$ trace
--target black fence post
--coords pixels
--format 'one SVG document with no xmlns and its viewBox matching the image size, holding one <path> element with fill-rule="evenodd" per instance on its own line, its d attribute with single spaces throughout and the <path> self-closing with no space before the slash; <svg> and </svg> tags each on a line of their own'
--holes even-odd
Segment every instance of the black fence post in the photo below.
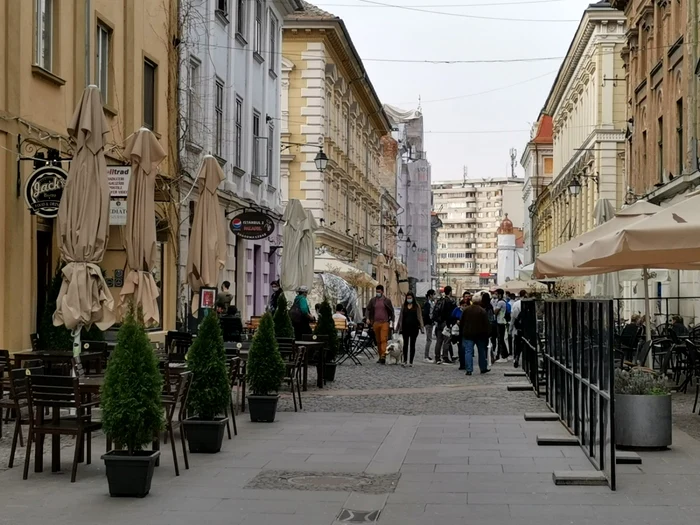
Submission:
<svg viewBox="0 0 700 525">
<path fill-rule="evenodd" d="M 537 315 L 537 308 L 539 301 L 532 299 L 522 299 L 520 316 L 522 320 L 520 338 L 523 355 L 521 356 L 523 369 L 533 387 L 534 391 L 539 398 L 542 395 L 541 384 L 543 373 L 542 367 L 540 366 L 538 322 Z"/>
</svg>

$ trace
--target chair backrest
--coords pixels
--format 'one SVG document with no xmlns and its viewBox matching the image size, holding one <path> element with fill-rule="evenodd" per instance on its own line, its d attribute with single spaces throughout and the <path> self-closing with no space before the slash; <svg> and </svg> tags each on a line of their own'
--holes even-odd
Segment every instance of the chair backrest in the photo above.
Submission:
<svg viewBox="0 0 700 525">
<path fill-rule="evenodd" d="M 296 353 L 294 357 L 294 374 L 300 374 L 303 368 L 304 363 L 307 350 L 305 346 L 300 346 L 296 348 Z"/>
<path fill-rule="evenodd" d="M 106 356 L 108 352 L 108 343 L 105 341 L 82 341 L 81 344 L 82 345 L 81 350 L 83 352 L 99 352 Z"/>
<path fill-rule="evenodd" d="M 173 362 L 184 362 L 187 353 L 192 344 L 193 339 L 191 334 L 182 332 L 169 332 L 166 336 L 166 346 L 169 360 Z"/>
<path fill-rule="evenodd" d="M 646 360 L 647 362 L 648 355 L 652 347 L 652 341 L 645 341 L 640 348 L 635 358 L 635 365 L 640 366 L 645 366 Z"/>
<path fill-rule="evenodd" d="M 334 321 L 335 326 L 336 330 L 343 331 L 347 329 L 347 319 L 343 319 L 335 318 Z"/>
<path fill-rule="evenodd" d="M 176 403 L 179 402 L 179 406 L 178 419 L 181 421 L 186 418 L 187 410 L 187 401 L 188 397 L 194 374 L 190 371 L 180 373 L 180 380 L 176 396 Z"/>
<path fill-rule="evenodd" d="M 317 342 L 321 342 L 326 343 L 328 340 L 328 336 L 326 335 L 307 334 L 303 334 L 302 337 L 302 341 Z"/>
<path fill-rule="evenodd" d="M 31 412 L 36 407 L 71 408 L 80 409 L 80 395 L 78 378 L 73 377 L 38 375 L 27 375 L 28 401 Z"/>
<path fill-rule="evenodd" d="M 292 345 L 294 344 L 295 340 L 292 336 L 292 338 L 288 338 L 278 337 L 276 339 L 279 345 L 287 344 Z"/>
<path fill-rule="evenodd" d="M 238 378 L 240 372 L 242 359 L 239 357 L 235 357 L 230 359 L 228 364 L 229 368 L 229 383 L 232 389 Z"/>
<path fill-rule="evenodd" d="M 39 334 L 37 333 L 33 333 L 31 334 L 30 335 L 30 339 L 32 351 L 37 351 L 41 348 L 41 344 Z"/>
<path fill-rule="evenodd" d="M 44 365 L 42 360 L 40 359 L 32 359 L 30 360 L 26 360 L 22 362 L 22 365 L 23 369 L 27 369 L 42 368 L 43 370 Z"/>
<path fill-rule="evenodd" d="M 9 384 L 10 398 L 17 403 L 22 400 L 27 398 L 27 379 L 29 375 L 36 376 L 43 375 L 43 367 L 31 369 L 15 369 L 10 371 L 10 380 Z"/>
<path fill-rule="evenodd" d="M 9 376 L 12 367 L 12 361 L 10 355 L 9 350 L 0 350 L 0 363 L 3 367 Z M 0 373 L 0 378 L 2 377 L 2 373 Z"/>
</svg>

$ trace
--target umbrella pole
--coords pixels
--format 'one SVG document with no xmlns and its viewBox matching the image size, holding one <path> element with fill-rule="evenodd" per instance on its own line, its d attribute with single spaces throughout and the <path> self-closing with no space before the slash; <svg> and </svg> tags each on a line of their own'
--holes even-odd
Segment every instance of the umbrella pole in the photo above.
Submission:
<svg viewBox="0 0 700 525">
<path fill-rule="evenodd" d="M 73 337 L 73 356 L 78 357 L 81 352 L 81 336 L 82 326 L 78 326 L 72 333 Z"/>
<path fill-rule="evenodd" d="M 649 297 L 648 284 L 648 280 L 649 276 L 646 266 L 643 270 L 644 299 L 645 309 L 646 340 L 647 341 L 651 341 L 651 329 Z"/>
</svg>

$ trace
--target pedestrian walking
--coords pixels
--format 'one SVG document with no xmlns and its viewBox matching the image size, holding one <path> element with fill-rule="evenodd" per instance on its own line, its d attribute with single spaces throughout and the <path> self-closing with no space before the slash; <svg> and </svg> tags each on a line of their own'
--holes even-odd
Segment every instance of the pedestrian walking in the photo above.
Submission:
<svg viewBox="0 0 700 525">
<path fill-rule="evenodd" d="M 277 280 L 271 282 L 271 292 L 267 308 L 268 311 L 273 314 L 276 310 L 279 297 L 283 292 L 281 290 L 279 281 Z"/>
<path fill-rule="evenodd" d="M 442 364 L 443 361 L 449 364 L 453 364 L 453 352 L 451 342 L 451 329 L 453 324 L 452 313 L 457 304 L 452 297 L 452 287 L 447 285 L 444 289 L 444 295 L 436 303 L 433 315 L 433 319 L 436 323 L 436 336 L 435 359 L 436 364 Z"/>
<path fill-rule="evenodd" d="M 496 319 L 495 326 L 495 338 L 493 334 L 491 339 L 493 348 L 492 349 L 495 353 L 497 359 L 496 363 L 504 363 L 509 361 L 509 352 L 505 341 L 506 331 L 508 323 L 506 319 L 507 309 L 507 305 L 504 299 L 504 293 L 503 289 L 497 289 L 495 298 L 491 301 Z"/>
<path fill-rule="evenodd" d="M 524 345 L 522 338 L 523 337 L 521 313 L 522 313 L 522 300 L 527 298 L 527 292 L 524 290 L 520 290 L 518 299 L 514 301 L 512 308 L 510 330 L 514 344 L 514 367 L 518 369 Z"/>
<path fill-rule="evenodd" d="M 425 301 L 422 310 L 422 314 L 426 336 L 426 340 L 424 358 L 425 363 L 433 363 L 433 360 L 430 356 L 430 350 L 434 336 L 434 330 L 433 313 L 435 305 L 435 290 L 431 289 L 427 292 Z"/>
<path fill-rule="evenodd" d="M 399 316 L 397 327 L 397 332 L 401 334 L 403 338 L 403 366 L 412 367 L 414 362 L 416 342 L 418 333 L 424 331 L 424 326 L 421 308 L 416 303 L 414 293 L 408 292 Z"/>
<path fill-rule="evenodd" d="M 475 297 L 471 305 L 465 308 L 460 319 L 460 331 L 465 359 L 466 376 L 470 376 L 473 372 L 473 365 L 474 349 L 477 349 L 480 372 L 483 374 L 490 372 L 487 361 L 487 352 L 488 340 L 491 328 L 488 317 L 487 310 L 491 306 L 489 294 L 484 294 L 479 300 Z"/>
<path fill-rule="evenodd" d="M 310 325 L 315 319 L 311 313 L 308 301 L 308 286 L 300 286 L 297 290 L 297 295 L 295 298 L 289 313 L 295 332 L 295 340 L 300 341 L 303 339 L 303 335 L 311 334 L 312 332 Z"/>
<path fill-rule="evenodd" d="M 463 313 L 470 304 L 471 300 L 471 294 L 469 301 L 465 297 L 466 293 L 460 303 L 459 307 L 453 311 L 453 317 L 454 323 L 452 327 L 452 344 L 457 345 L 457 350 L 459 362 L 459 370 L 466 370 L 465 359 L 464 346 L 462 343 L 461 328 L 460 323 Z"/>
<path fill-rule="evenodd" d="M 372 327 L 374 333 L 379 355 L 378 364 L 386 364 L 386 354 L 387 344 L 390 334 L 390 327 L 393 326 L 395 318 L 394 309 L 390 299 L 384 295 L 384 289 L 383 285 L 377 285 L 375 297 L 371 299 L 366 309 L 369 322 Z"/>
</svg>

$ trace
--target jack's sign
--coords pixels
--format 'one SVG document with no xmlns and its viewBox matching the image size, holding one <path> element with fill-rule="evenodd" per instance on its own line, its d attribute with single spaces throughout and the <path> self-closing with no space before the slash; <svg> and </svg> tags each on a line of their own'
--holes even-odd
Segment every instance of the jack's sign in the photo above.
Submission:
<svg viewBox="0 0 700 525">
<path fill-rule="evenodd" d="M 68 175 L 65 171 L 58 167 L 52 166 L 46 166 L 36 170 L 30 175 L 25 184 L 24 193 L 25 200 L 32 214 L 45 218 L 56 218 L 60 202 L 67 179 Z"/>
</svg>

